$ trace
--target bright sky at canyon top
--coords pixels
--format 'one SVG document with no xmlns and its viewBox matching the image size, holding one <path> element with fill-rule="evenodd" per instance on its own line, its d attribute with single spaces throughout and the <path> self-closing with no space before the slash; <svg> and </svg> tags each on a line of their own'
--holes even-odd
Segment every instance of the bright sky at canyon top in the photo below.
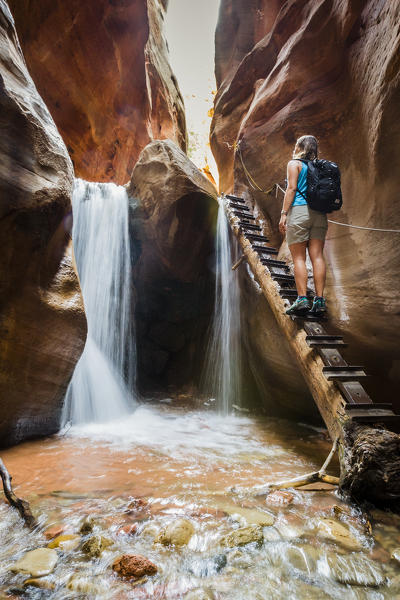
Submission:
<svg viewBox="0 0 400 600">
<path fill-rule="evenodd" d="M 166 20 L 166 35 L 170 52 L 170 60 L 172 68 L 177 78 L 185 103 L 187 123 L 189 135 L 189 152 L 191 158 L 199 168 L 205 167 L 206 161 L 210 164 L 213 175 L 217 176 L 208 142 L 211 119 L 207 114 L 213 105 L 213 91 L 216 87 L 214 72 L 214 39 L 220 0 L 170 0 Z"/>
</svg>

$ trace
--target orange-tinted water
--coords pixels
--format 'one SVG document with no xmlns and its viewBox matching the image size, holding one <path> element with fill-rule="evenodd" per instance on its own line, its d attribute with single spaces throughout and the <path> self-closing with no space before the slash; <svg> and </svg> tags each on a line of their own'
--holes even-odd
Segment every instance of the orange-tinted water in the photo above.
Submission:
<svg viewBox="0 0 400 600">
<path fill-rule="evenodd" d="M 69 431 L 66 435 L 24 444 L 3 452 L 2 457 L 13 477 L 16 492 L 30 501 L 42 524 L 37 532 L 27 533 L 15 511 L 0 504 L 0 590 L 20 589 L 26 598 L 108 597 L 113 598 L 183 598 L 193 588 L 209 589 L 216 598 L 238 600 L 273 598 L 364 598 L 379 599 L 396 597 L 396 563 L 389 555 L 400 543 L 400 522 L 395 516 L 376 513 L 372 537 L 368 532 L 364 516 L 341 502 L 333 489 L 293 492 L 293 502 L 287 506 L 266 504 L 265 495 L 256 495 L 257 486 L 314 471 L 320 467 L 331 447 L 325 432 L 280 420 L 238 416 L 222 417 L 209 412 L 160 405 L 141 407 L 130 418 L 103 426 L 95 425 Z M 98 558 L 89 560 L 79 549 L 61 554 L 55 572 L 48 578 L 56 587 L 50 592 L 22 586 L 26 576 L 9 572 L 13 563 L 28 550 L 47 544 L 42 532 L 50 525 L 61 524 L 70 532 L 77 532 L 85 515 L 96 516 L 95 532 L 108 537 L 115 543 Z M 112 561 L 124 552 L 144 554 L 158 565 L 159 573 L 137 588 L 114 577 L 110 568 Z M 264 545 L 250 544 L 239 549 L 227 549 L 220 545 L 222 536 L 266 514 L 274 520 L 274 525 L 264 527 Z M 155 536 L 171 521 L 182 516 L 190 518 L 196 532 L 185 549 L 167 548 L 154 541 Z M 357 543 L 353 552 L 322 535 L 319 528 L 326 517 L 345 525 Z M 67 587 L 69 578 L 76 572 L 98 587 L 82 596 Z M 218 571 L 201 567 L 222 554 L 227 564 Z M 118 535 L 120 526 L 138 523 L 138 532 L 132 537 Z M 341 560 L 346 560 L 350 572 L 345 583 L 340 581 Z M 128 508 L 133 498 L 144 500 L 141 509 Z"/>
</svg>

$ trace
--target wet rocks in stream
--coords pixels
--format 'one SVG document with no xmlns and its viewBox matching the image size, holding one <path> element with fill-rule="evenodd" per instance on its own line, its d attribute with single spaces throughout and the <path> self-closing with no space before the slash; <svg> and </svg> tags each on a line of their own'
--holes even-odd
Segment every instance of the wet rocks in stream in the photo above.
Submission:
<svg viewBox="0 0 400 600">
<path fill-rule="evenodd" d="M 184 546 L 189 542 L 195 530 L 192 522 L 187 519 L 179 519 L 167 525 L 159 534 L 156 541 L 164 545 Z"/>
<path fill-rule="evenodd" d="M 262 527 L 258 525 L 251 525 L 253 526 L 243 527 L 235 530 L 226 535 L 221 538 L 221 545 L 227 547 L 243 546 L 254 542 L 261 546 L 264 540 Z"/>
<path fill-rule="evenodd" d="M 73 550 L 77 548 L 80 542 L 81 538 L 79 535 L 71 534 L 63 534 L 65 535 L 60 535 L 56 537 L 48 544 L 48 548 L 55 549 L 59 549 L 65 552 Z"/>
<path fill-rule="evenodd" d="M 82 546 L 82 551 L 88 556 L 92 558 L 98 558 L 106 548 L 112 545 L 113 541 L 103 536 L 99 535 L 93 535 L 84 542 Z"/>
<path fill-rule="evenodd" d="M 350 531 L 346 526 L 329 518 L 320 520 L 317 531 L 317 536 L 325 540 L 336 543 L 348 550 L 354 551 L 358 551 L 362 549 L 362 544 Z"/>
<path fill-rule="evenodd" d="M 150 576 L 156 574 L 158 570 L 156 565 L 144 556 L 138 555 L 125 554 L 116 559 L 113 563 L 112 566 L 113 571 L 123 578 L 130 579 L 140 579 L 146 576 Z"/>
<path fill-rule="evenodd" d="M 28 552 L 10 568 L 11 570 L 18 573 L 24 573 L 36 578 L 47 575 L 52 572 L 58 560 L 57 552 L 53 549 L 45 548 L 39 548 Z"/>
<path fill-rule="evenodd" d="M 215 600 L 215 595 L 212 590 L 203 588 L 199 588 L 191 591 L 184 596 L 184 600 Z"/>
<path fill-rule="evenodd" d="M 394 550 L 391 555 L 391 558 L 395 561 L 400 565 L 400 547 Z"/>
<path fill-rule="evenodd" d="M 382 568 L 376 563 L 361 554 L 339 555 L 331 552 L 327 557 L 326 562 L 331 576 L 340 583 L 356 586 L 379 587 L 385 582 L 385 577 Z"/>
<path fill-rule="evenodd" d="M 197 577 L 209 577 L 216 574 L 222 570 L 227 564 L 227 558 L 226 554 L 219 554 L 215 556 L 207 559 L 202 559 L 202 558 L 192 561 L 188 569 L 190 573 Z"/>
</svg>

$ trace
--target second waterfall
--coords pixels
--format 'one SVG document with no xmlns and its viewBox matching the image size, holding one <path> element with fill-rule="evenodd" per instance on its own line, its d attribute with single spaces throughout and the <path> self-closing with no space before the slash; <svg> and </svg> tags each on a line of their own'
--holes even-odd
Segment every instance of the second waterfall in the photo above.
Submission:
<svg viewBox="0 0 400 600">
<path fill-rule="evenodd" d="M 215 293 L 214 314 L 207 353 L 206 366 L 203 377 L 203 387 L 208 395 L 215 398 L 218 410 L 225 414 L 229 413 L 233 406 L 240 404 L 241 390 L 241 356 L 240 323 L 241 319 L 240 308 L 240 292 L 237 271 L 231 270 L 236 258 L 236 244 L 231 244 L 229 232 L 229 226 L 224 206 L 224 198 L 219 198 L 215 254 Z"/>
<path fill-rule="evenodd" d="M 135 386 L 136 358 L 131 287 L 131 262 L 129 232 L 128 196 L 124 188 L 111 183 L 107 184 L 91 183 L 76 179 L 73 196 L 73 240 L 75 257 L 83 296 L 88 327 L 87 341 L 82 355 L 77 365 L 67 392 L 62 423 L 70 422 L 74 424 L 94 422 L 106 422 L 129 413 L 135 404 L 133 393 Z"/>
</svg>

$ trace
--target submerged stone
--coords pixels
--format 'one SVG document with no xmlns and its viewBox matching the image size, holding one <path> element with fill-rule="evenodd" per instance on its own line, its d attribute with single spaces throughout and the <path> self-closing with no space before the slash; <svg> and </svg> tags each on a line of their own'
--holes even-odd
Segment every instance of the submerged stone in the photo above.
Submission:
<svg viewBox="0 0 400 600">
<path fill-rule="evenodd" d="M 263 534 L 262 527 L 258 525 L 251 525 L 253 526 L 244 527 L 237 529 L 226 535 L 221 539 L 221 543 L 223 546 L 232 547 L 245 545 L 254 542 L 261 545 L 263 542 Z"/>
<path fill-rule="evenodd" d="M 30 574 L 33 577 L 40 577 L 48 574 L 52 572 L 58 560 L 57 552 L 53 549 L 45 548 L 39 548 L 28 552 L 10 568 L 15 572 Z"/>
<path fill-rule="evenodd" d="M 160 533 L 156 541 L 164 545 L 169 545 L 182 546 L 187 544 L 190 540 L 195 530 L 192 522 L 187 519 L 179 519 L 171 523 L 162 531 Z"/>
<path fill-rule="evenodd" d="M 275 490 L 267 495 L 266 499 L 266 503 L 275 506 L 281 506 L 288 505 L 292 503 L 294 499 L 294 494 L 288 491 L 282 490 Z"/>
<path fill-rule="evenodd" d="M 327 563 L 331 576 L 339 582 L 345 584 L 358 586 L 377 587 L 385 583 L 385 577 L 381 566 L 361 554 L 341 555 L 330 553 L 327 557 Z"/>
<path fill-rule="evenodd" d="M 30 586 L 42 589 L 50 590 L 54 590 L 56 587 L 55 583 L 45 578 L 31 578 L 24 581 L 24 586 Z"/>
<path fill-rule="evenodd" d="M 222 570 L 226 566 L 227 562 L 227 556 L 224 554 L 220 554 L 208 559 L 202 559 L 194 561 L 189 567 L 189 571 L 197 577 L 208 577 L 214 575 Z"/>
<path fill-rule="evenodd" d="M 94 558 L 98 558 L 105 549 L 113 544 L 113 541 L 103 536 L 98 535 L 94 535 L 89 538 L 82 546 L 82 551 L 86 554 Z"/>
<path fill-rule="evenodd" d="M 71 577 L 67 584 L 67 587 L 69 590 L 88 595 L 90 597 L 97 597 L 98 595 L 102 595 L 109 591 L 108 586 L 104 583 L 99 583 L 93 582 L 93 578 L 91 576 L 90 578 L 83 575 L 76 574 Z"/>
<path fill-rule="evenodd" d="M 346 526 L 331 519 L 322 519 L 318 526 L 318 536 L 324 540 L 336 543 L 351 551 L 358 551 L 362 549 L 362 544 L 350 531 Z"/>
<path fill-rule="evenodd" d="M 85 517 L 80 527 L 79 532 L 84 535 L 92 532 L 96 524 L 95 518 L 91 517 Z"/>
<path fill-rule="evenodd" d="M 253 509 L 245 508 L 238 506 L 230 507 L 229 507 L 224 510 L 228 514 L 233 518 L 238 516 L 243 518 L 245 522 L 249 525 L 271 526 L 274 524 L 275 520 L 274 516 L 270 514 L 257 509 Z"/>
<path fill-rule="evenodd" d="M 147 575 L 153 575 L 158 572 L 157 566 L 144 556 L 125 554 L 116 559 L 113 563 L 112 566 L 113 571 L 124 578 L 130 578 L 139 579 Z"/>
<path fill-rule="evenodd" d="M 46 539 L 50 540 L 54 538 L 63 534 L 66 528 L 67 527 L 63 524 L 54 524 L 46 529 L 44 532 L 44 537 L 45 535 Z"/>
<path fill-rule="evenodd" d="M 392 551 L 391 558 L 396 561 L 396 562 L 400 564 L 400 547 Z"/>
<path fill-rule="evenodd" d="M 215 596 L 212 590 L 203 588 L 198 588 L 200 589 L 193 590 L 189 592 L 184 596 L 184 600 L 215 600 Z"/>
<path fill-rule="evenodd" d="M 48 544 L 48 548 L 58 548 L 63 551 L 69 551 L 75 549 L 79 545 L 81 538 L 79 535 L 69 534 L 59 535 Z"/>
</svg>

